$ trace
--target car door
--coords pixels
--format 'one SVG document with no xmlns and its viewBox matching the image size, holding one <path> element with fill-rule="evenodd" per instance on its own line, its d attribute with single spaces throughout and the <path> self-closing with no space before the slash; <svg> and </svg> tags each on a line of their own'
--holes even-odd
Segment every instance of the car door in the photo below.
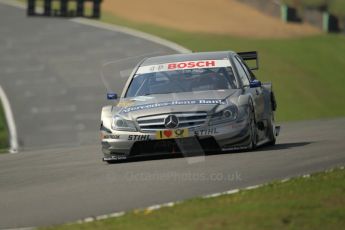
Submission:
<svg viewBox="0 0 345 230">
<path fill-rule="evenodd" d="M 250 86 L 251 76 L 248 69 L 247 68 L 243 63 L 241 58 L 237 56 L 236 56 L 234 60 L 239 77 L 242 83 L 242 87 L 243 87 L 246 93 L 250 93 L 254 99 L 256 116 L 257 121 L 261 120 L 264 112 L 264 97 L 262 88 L 260 87 L 251 88 Z"/>
</svg>

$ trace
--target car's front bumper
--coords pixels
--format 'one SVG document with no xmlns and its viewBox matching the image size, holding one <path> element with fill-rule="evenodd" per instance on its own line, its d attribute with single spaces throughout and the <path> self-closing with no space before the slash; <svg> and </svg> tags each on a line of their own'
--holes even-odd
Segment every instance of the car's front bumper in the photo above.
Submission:
<svg viewBox="0 0 345 230">
<path fill-rule="evenodd" d="M 185 138 L 162 140 L 157 139 L 156 132 L 138 132 L 114 131 L 110 134 L 104 131 L 101 131 L 102 144 L 102 150 L 105 156 L 104 160 L 116 160 L 125 159 L 131 156 L 157 154 L 177 152 L 186 153 L 186 152 L 215 151 L 219 150 L 222 151 L 244 149 L 249 146 L 250 140 L 249 127 L 248 122 L 245 118 L 244 120 L 216 125 L 193 128 L 189 128 L 189 137 Z"/>
</svg>

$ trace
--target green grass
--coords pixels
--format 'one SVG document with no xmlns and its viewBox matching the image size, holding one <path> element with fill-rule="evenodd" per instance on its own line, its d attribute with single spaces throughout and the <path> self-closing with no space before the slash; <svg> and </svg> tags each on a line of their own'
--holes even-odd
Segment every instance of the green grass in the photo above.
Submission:
<svg viewBox="0 0 345 230">
<path fill-rule="evenodd" d="M 2 106 L 1 105 L 1 100 L 0 103 L 0 153 L 2 153 L 6 151 L 9 146 L 8 145 L 8 135 L 6 121 L 5 123 L 5 118 Z"/>
<path fill-rule="evenodd" d="M 238 38 L 231 36 L 218 35 L 201 33 L 189 33 L 147 24 L 141 24 L 122 19 L 111 14 L 104 12 L 101 20 L 106 22 L 130 27 L 156 35 L 175 42 L 195 51 L 228 50 L 242 51 L 251 50 L 259 50 L 261 68 L 257 73 L 258 78 L 264 81 L 272 81 L 273 83 L 278 102 L 278 111 L 277 118 L 282 121 L 295 120 L 315 119 L 329 117 L 345 116 L 345 110 L 338 101 L 345 97 L 343 88 L 345 84 L 345 78 L 343 73 L 345 72 L 345 37 L 341 35 L 320 35 L 311 37 L 288 39 L 260 39 Z"/>
<path fill-rule="evenodd" d="M 336 171 L 325 173 L 320 173 L 313 175 L 309 178 L 302 178 L 294 179 L 284 183 L 276 182 L 254 190 L 241 191 L 240 193 L 229 195 L 225 195 L 215 198 L 206 199 L 196 198 L 169 208 L 163 208 L 158 211 L 149 212 L 144 210 L 130 212 L 121 217 L 108 219 L 89 223 L 65 225 L 43 229 L 59 230 L 96 229 L 200 229 L 244 229 L 248 230 L 265 229 L 297 229 L 301 230 L 306 229 L 322 230 L 327 229 L 345 229 L 345 170 L 334 170 Z"/>
</svg>

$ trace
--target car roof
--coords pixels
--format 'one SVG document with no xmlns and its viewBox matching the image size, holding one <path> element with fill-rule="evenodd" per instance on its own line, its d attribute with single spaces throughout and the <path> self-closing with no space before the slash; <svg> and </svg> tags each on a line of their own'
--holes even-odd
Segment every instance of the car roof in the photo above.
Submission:
<svg viewBox="0 0 345 230">
<path fill-rule="evenodd" d="M 151 57 L 146 59 L 142 62 L 140 66 L 154 65 L 159 64 L 175 62 L 193 61 L 198 60 L 216 60 L 227 59 L 235 54 L 235 52 L 231 51 L 219 51 L 217 52 L 199 52 L 195 53 L 177 54 L 161 56 Z"/>
</svg>

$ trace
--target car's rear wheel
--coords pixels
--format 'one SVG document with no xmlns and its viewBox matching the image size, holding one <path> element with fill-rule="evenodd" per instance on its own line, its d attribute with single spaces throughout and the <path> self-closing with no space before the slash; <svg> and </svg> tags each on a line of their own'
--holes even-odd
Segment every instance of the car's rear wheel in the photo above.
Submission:
<svg viewBox="0 0 345 230">
<path fill-rule="evenodd" d="M 250 136 L 250 140 L 249 149 L 252 150 L 256 148 L 257 146 L 257 126 L 255 118 L 254 108 L 253 107 L 251 103 L 249 114 L 249 118 Z"/>
<path fill-rule="evenodd" d="M 269 142 L 267 144 L 272 146 L 276 144 L 276 129 L 275 124 L 273 111 L 270 118 L 268 121 L 268 134 Z"/>
<path fill-rule="evenodd" d="M 268 134 L 267 134 L 269 141 L 267 144 L 272 146 L 276 144 L 276 128 L 275 124 L 274 111 L 276 111 L 277 105 L 273 92 L 271 92 L 271 115 L 269 120 L 268 121 L 267 130 Z"/>
</svg>

